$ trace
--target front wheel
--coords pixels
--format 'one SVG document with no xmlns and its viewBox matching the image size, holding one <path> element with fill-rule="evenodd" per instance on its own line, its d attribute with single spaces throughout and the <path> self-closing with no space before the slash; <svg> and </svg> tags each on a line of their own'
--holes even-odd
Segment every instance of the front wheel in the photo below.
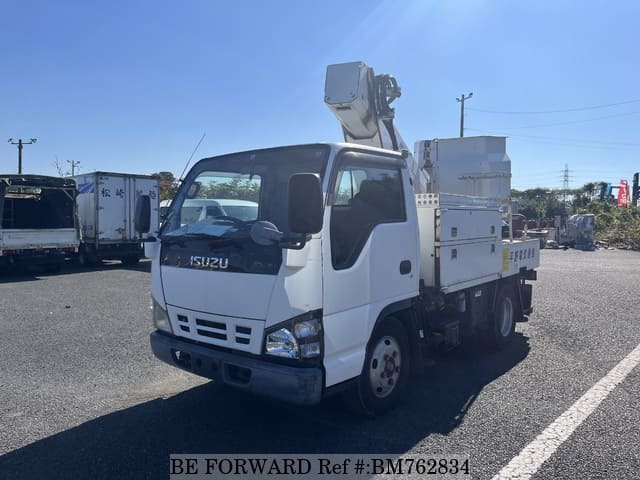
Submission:
<svg viewBox="0 0 640 480">
<path fill-rule="evenodd" d="M 410 372 L 410 364 L 409 343 L 405 329 L 400 321 L 390 316 L 375 330 L 368 347 L 362 372 L 353 388 L 346 395 L 346 402 L 348 407 L 357 413 L 373 416 L 381 414 L 393 408 L 398 402 L 407 386 Z"/>
</svg>

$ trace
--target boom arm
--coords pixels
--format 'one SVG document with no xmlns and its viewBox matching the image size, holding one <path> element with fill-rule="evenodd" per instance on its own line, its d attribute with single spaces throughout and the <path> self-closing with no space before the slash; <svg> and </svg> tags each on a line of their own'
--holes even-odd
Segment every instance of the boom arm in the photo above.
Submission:
<svg viewBox="0 0 640 480">
<path fill-rule="evenodd" d="M 345 141 L 352 143 L 397 151 L 406 151 L 407 164 L 416 193 L 425 193 L 428 181 L 426 174 L 409 150 L 393 123 L 395 112 L 389 105 L 402 94 L 394 76 L 384 74 L 375 76 L 374 69 L 361 62 L 328 65 L 325 86 L 325 102 L 341 123 Z"/>
</svg>

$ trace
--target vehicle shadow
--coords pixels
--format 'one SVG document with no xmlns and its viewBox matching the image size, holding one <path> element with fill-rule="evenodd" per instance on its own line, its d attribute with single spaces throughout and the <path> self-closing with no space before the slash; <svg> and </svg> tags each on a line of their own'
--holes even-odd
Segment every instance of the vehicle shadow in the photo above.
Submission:
<svg viewBox="0 0 640 480">
<path fill-rule="evenodd" d="M 74 262 L 67 264 L 67 268 L 65 269 L 65 273 L 70 273 L 103 270 L 127 270 L 149 272 L 151 271 L 151 261 L 143 258 L 140 262 L 132 265 L 128 265 L 123 263 L 118 260 L 105 260 L 90 266 L 84 266 Z"/>
<path fill-rule="evenodd" d="M 26 268 L 20 267 L 13 267 L 9 268 L 3 268 L 0 272 L 0 284 L 5 283 L 13 283 L 35 281 L 39 280 L 38 276 L 46 274 L 41 270 L 37 270 Z"/>
<path fill-rule="evenodd" d="M 433 433 L 446 435 L 456 429 L 483 388 L 525 359 L 529 351 L 528 337 L 518 334 L 512 344 L 503 351 L 489 354 L 451 354 L 444 357 L 436 365 L 417 375 L 401 406 L 387 415 L 372 419 L 353 416 L 343 410 L 338 398 L 331 398 L 314 408 L 295 407 L 251 396 L 208 383 L 167 398 L 159 398 L 105 415 L 8 453 L 0 458 L 0 470 L 6 478 L 16 479 L 57 478 L 90 478 L 94 480 L 118 478 L 167 478 L 169 471 L 169 456 L 173 453 L 255 454 L 260 453 L 371 453 L 402 454 Z"/>
<path fill-rule="evenodd" d="M 138 264 L 132 265 L 126 265 L 118 261 L 104 261 L 98 264 L 91 266 L 83 266 L 74 261 L 67 260 L 63 265 L 60 271 L 53 272 L 49 272 L 43 267 L 12 267 L 0 271 L 0 283 L 10 283 L 36 281 L 43 277 L 53 277 L 61 275 L 75 274 L 96 271 L 119 270 L 129 270 L 150 273 L 151 269 L 151 262 L 148 260 L 141 260 Z"/>
</svg>

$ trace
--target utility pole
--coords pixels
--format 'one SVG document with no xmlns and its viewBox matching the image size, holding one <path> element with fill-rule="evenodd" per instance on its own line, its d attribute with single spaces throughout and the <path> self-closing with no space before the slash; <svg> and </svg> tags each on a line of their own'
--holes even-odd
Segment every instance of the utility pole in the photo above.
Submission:
<svg viewBox="0 0 640 480">
<path fill-rule="evenodd" d="M 77 165 L 78 167 L 81 162 L 79 161 L 67 160 L 67 164 L 68 162 L 71 166 L 71 176 L 74 176 L 75 174 L 75 169 Z"/>
<path fill-rule="evenodd" d="M 35 144 L 37 140 L 36 138 L 31 138 L 29 142 L 25 142 L 24 143 L 22 139 L 19 139 L 16 143 L 13 138 L 9 138 L 8 141 L 10 144 L 17 145 L 18 147 L 18 174 L 22 174 L 22 153 L 23 145 L 31 144 Z"/>
<path fill-rule="evenodd" d="M 563 175 L 563 205 L 565 213 L 566 213 L 567 204 L 567 200 L 569 188 L 569 173 L 568 164 L 565 164 L 565 167 Z"/>
<path fill-rule="evenodd" d="M 473 92 L 470 92 L 468 96 L 465 96 L 463 93 L 460 98 L 456 98 L 456 101 L 460 103 L 461 104 L 460 121 L 460 137 L 462 138 L 464 135 L 464 102 L 469 99 L 473 96 Z"/>
</svg>

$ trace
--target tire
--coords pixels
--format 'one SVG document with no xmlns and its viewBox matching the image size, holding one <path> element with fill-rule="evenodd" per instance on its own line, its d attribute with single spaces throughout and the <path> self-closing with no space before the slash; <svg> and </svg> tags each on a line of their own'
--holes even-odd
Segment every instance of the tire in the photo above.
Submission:
<svg viewBox="0 0 640 480">
<path fill-rule="evenodd" d="M 503 284 L 499 290 L 494 308 L 489 317 L 489 322 L 486 341 L 487 345 L 490 349 L 497 350 L 502 349 L 512 341 L 515 333 L 515 324 L 519 314 L 521 317 L 519 301 L 513 286 L 509 284 Z"/>
<path fill-rule="evenodd" d="M 96 266 L 99 261 L 96 255 L 89 249 L 81 245 L 78 252 L 78 262 L 81 266 L 88 267 Z"/>
<path fill-rule="evenodd" d="M 136 255 L 131 255 L 133 256 L 127 256 L 122 258 L 121 260 L 122 264 L 127 265 L 135 265 L 139 263 L 140 258 Z"/>
<path fill-rule="evenodd" d="M 44 267 L 44 271 L 48 274 L 57 274 L 61 272 L 62 268 L 62 263 L 53 263 L 51 264 L 46 264 Z"/>
<path fill-rule="evenodd" d="M 355 413 L 370 416 L 379 415 L 395 407 L 404 394 L 408 384 L 410 373 L 410 354 L 408 338 L 404 327 L 400 321 L 392 317 L 388 317 L 376 328 L 367 348 L 363 369 L 353 388 L 346 392 L 345 399 L 347 407 Z"/>
<path fill-rule="evenodd" d="M 85 250 L 81 248 L 78 253 L 77 260 L 78 258 L 78 263 L 82 266 L 88 266 L 89 264 L 86 252 Z"/>
</svg>

